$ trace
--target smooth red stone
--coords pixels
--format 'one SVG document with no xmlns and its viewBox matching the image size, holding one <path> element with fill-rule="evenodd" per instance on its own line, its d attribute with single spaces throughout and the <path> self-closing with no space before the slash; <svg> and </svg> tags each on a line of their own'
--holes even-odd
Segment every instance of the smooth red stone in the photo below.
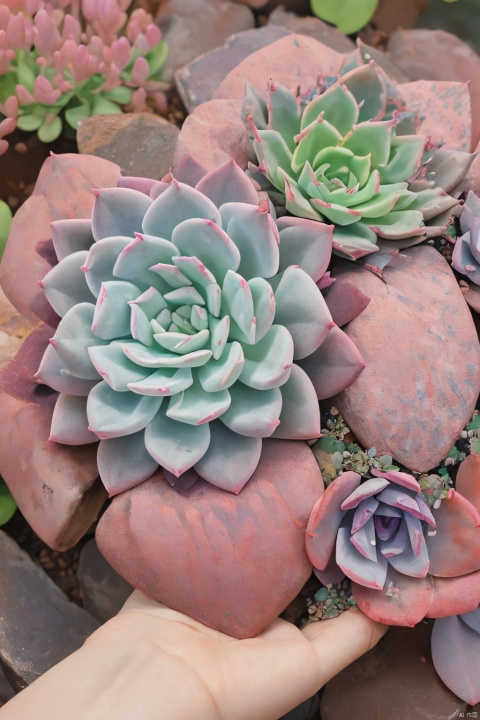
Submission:
<svg viewBox="0 0 480 720">
<path fill-rule="evenodd" d="M 406 30 L 400 29 L 391 34 L 388 44 L 388 53 L 396 64 L 410 80 L 440 80 L 447 81 L 468 82 L 472 109 L 472 151 L 480 139 L 480 58 L 475 51 L 455 35 L 441 30 L 432 30 L 420 29 Z"/>
<path fill-rule="evenodd" d="M 438 618 L 467 613 L 476 609 L 480 604 L 480 570 L 460 577 L 447 578 L 433 577 L 433 595 L 431 604 L 426 616 L 430 618 Z"/>
<path fill-rule="evenodd" d="M 315 502 L 323 491 L 323 483 L 318 466 L 308 446 L 301 441 L 265 440 L 258 469 L 237 497 L 200 480 L 186 494 L 179 494 L 169 485 L 160 471 L 143 484 L 115 497 L 100 521 L 97 530 L 97 545 L 109 563 L 132 585 L 155 599 L 191 616 L 209 626 L 238 638 L 253 637 L 278 616 L 298 593 L 311 574 L 312 568 L 305 551 L 304 536 L 308 517 Z"/>
<path fill-rule="evenodd" d="M 368 616 L 377 621 L 389 625 L 413 627 L 424 618 L 432 602 L 433 588 L 432 578 L 429 574 L 424 578 L 414 578 L 399 573 L 389 564 L 384 589 L 378 590 L 365 587 L 352 581 L 352 592 L 359 608 Z M 389 583 L 392 583 L 391 595 L 389 591 Z"/>
<path fill-rule="evenodd" d="M 0 374 L 0 406 L 2 410 L 2 421 L 0 425 L 0 472 L 10 489 L 22 513 L 35 532 L 49 545 L 56 550 L 64 551 L 75 545 L 96 519 L 108 495 L 99 480 L 96 462 L 96 444 L 76 447 L 57 444 L 48 440 L 53 410 L 58 394 L 45 386 L 39 386 L 33 380 L 49 338 L 53 332 L 52 328 L 41 326 L 28 337 L 14 359 Z"/>
<path fill-rule="evenodd" d="M 325 293 L 325 300 L 332 316 L 332 320 L 341 328 L 355 318 L 366 308 L 371 299 L 365 295 L 362 291 L 353 284 L 338 286 L 334 282 Z"/>
<path fill-rule="evenodd" d="M 90 218 L 94 198 L 92 187 L 114 187 L 121 172 L 118 166 L 104 159 L 86 155 L 63 154 L 52 156 L 46 160 L 39 175 L 33 194 L 16 213 L 0 267 L 0 283 L 9 300 L 26 319 L 33 320 L 40 318 L 49 323 L 56 324 L 56 316 L 46 301 L 43 292 L 38 284 L 55 262 L 51 237 L 51 221 L 65 218 Z"/>
<path fill-rule="evenodd" d="M 338 265 L 335 272 L 336 285 L 353 284 L 372 299 L 366 309 L 345 328 L 345 332 L 355 344 L 366 363 L 366 367 L 353 384 L 333 400 L 355 435 L 366 448 L 375 447 L 378 455 L 387 454 L 414 471 L 425 472 L 436 466 L 448 453 L 473 413 L 480 388 L 480 346 L 470 312 L 448 263 L 430 246 L 420 246 L 403 251 L 384 269 L 384 282 L 367 270 L 349 263 Z"/>
<path fill-rule="evenodd" d="M 480 456 L 472 452 L 460 465 L 457 474 L 455 486 L 457 491 L 471 503 L 480 514 Z"/>
<path fill-rule="evenodd" d="M 460 576 L 480 570 L 480 515 L 469 501 L 464 498 L 459 492 L 452 490 L 447 497 L 442 501 L 439 509 L 435 511 L 436 528 L 437 532 L 434 536 L 426 535 L 426 541 L 430 562 L 429 572 L 433 575 L 444 577 L 453 577 Z"/>
</svg>

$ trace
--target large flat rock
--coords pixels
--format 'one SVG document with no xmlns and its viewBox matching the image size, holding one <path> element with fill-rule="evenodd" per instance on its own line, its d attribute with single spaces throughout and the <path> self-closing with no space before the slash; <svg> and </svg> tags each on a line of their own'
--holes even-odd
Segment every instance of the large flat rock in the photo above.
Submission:
<svg viewBox="0 0 480 720">
<path fill-rule="evenodd" d="M 474 411 L 480 388 L 480 346 L 470 312 L 454 276 L 447 263 L 437 251 L 428 245 L 401 252 L 384 271 L 384 282 L 367 270 L 349 263 L 341 263 L 336 274 L 338 284 L 352 284 L 372 299 L 366 309 L 344 329 L 365 359 L 367 366 L 353 385 L 338 396 L 334 402 L 357 437 L 366 448 L 375 447 L 378 454 L 389 454 L 410 469 L 423 472 L 435 467 L 448 453 Z"/>
<path fill-rule="evenodd" d="M 317 463 L 305 442 L 264 440 L 261 459 L 256 471 L 237 497 L 199 479 L 187 493 L 181 494 L 171 487 L 160 471 L 146 482 L 115 497 L 99 523 L 96 536 L 98 547 L 113 567 L 132 585 L 157 600 L 227 634 L 242 638 L 254 636 L 276 618 L 298 593 L 310 576 L 312 568 L 305 551 L 305 528 L 312 507 L 323 491 L 323 483 Z"/>
<path fill-rule="evenodd" d="M 88 636 L 97 629 L 99 623 L 84 610 L 68 600 L 66 596 L 9 536 L 0 531 L 0 660 L 10 680 L 20 689 L 28 685 L 53 666 L 79 648 Z"/>
</svg>

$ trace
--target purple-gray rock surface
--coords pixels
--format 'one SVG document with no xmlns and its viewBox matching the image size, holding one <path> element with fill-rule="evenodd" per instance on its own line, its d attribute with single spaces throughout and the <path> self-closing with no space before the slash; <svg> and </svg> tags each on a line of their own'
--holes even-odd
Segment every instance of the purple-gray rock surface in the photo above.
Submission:
<svg viewBox="0 0 480 720">
<path fill-rule="evenodd" d="M 365 360 L 367 367 L 353 384 L 333 400 L 358 439 L 367 448 L 375 447 L 379 455 L 383 453 L 389 454 L 412 470 L 423 472 L 432 469 L 446 456 L 473 413 L 480 389 L 480 345 L 470 312 L 455 278 L 446 261 L 434 248 L 424 245 L 401 252 L 384 271 L 384 282 L 368 270 L 346 262 L 339 265 L 336 273 L 336 293 L 342 284 L 353 284 L 371 299 L 364 311 L 344 328 Z"/>
</svg>

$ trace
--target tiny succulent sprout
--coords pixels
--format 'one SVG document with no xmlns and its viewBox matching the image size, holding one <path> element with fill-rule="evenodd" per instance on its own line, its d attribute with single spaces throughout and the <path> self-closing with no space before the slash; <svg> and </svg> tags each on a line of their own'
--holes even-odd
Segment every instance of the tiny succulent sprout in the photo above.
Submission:
<svg viewBox="0 0 480 720">
<path fill-rule="evenodd" d="M 357 59 L 346 66 L 339 78 L 326 79 L 326 89 L 312 98 L 311 93 L 305 101 L 274 81 L 269 83 L 268 100 L 248 86 L 245 107 L 250 136 L 259 166 L 251 167 L 250 174 L 273 200 L 295 216 L 328 222 L 334 225 L 334 250 L 356 260 L 377 250 L 379 238 L 390 253 L 441 232 L 443 227 L 426 226 L 427 222 L 453 208 L 459 201 L 447 194 L 462 179 L 474 155 L 444 150 L 436 152 L 422 135 L 416 134 L 418 118 L 408 110 L 396 87 L 373 61 L 365 62 L 359 49 Z"/>
<path fill-rule="evenodd" d="M 0 154 L 8 148 L 3 136 L 13 130 L 16 124 L 20 130 L 37 132 L 39 139 L 46 143 L 54 141 L 64 129 L 64 122 L 75 130 L 81 120 L 94 114 L 122 113 L 121 106 L 131 104 L 134 111 L 147 109 L 146 99 L 152 97 L 152 103 L 158 106 L 159 96 L 167 86 L 161 79 L 160 71 L 167 57 L 167 48 L 151 15 L 139 8 L 128 14 L 131 0 L 84 0 L 80 3 L 22 1 L 0 6 L 0 118 L 6 117 L 0 124 Z M 144 92 L 142 104 L 138 100 L 138 91 Z M 118 36 L 124 27 L 126 35 Z"/>
<path fill-rule="evenodd" d="M 53 223 L 53 242 L 60 262 L 42 280 L 46 297 L 61 320 L 39 368 L 36 378 L 60 392 L 53 416 L 50 440 L 75 445 L 99 441 L 98 458 L 99 472 L 111 496 L 147 479 L 160 465 L 176 478 L 191 469 L 220 488 L 238 493 L 254 471 L 259 461 L 263 438 L 313 439 L 320 435 L 319 395 L 328 397 L 353 382 L 365 365 L 352 342 L 334 323 L 316 282 L 324 275 L 332 252 L 331 227 L 294 218 L 277 225 L 249 179 L 233 161 L 202 176 L 194 188 L 181 180 L 190 176 L 187 159 L 167 182 L 122 177 L 121 187 L 96 190 L 92 220 L 63 220 Z"/>
<path fill-rule="evenodd" d="M 480 285 L 480 199 L 471 189 L 467 194 L 460 220 L 460 226 L 462 235 L 457 239 L 453 250 L 452 259 L 452 266 L 460 273 L 464 275 L 476 285 Z"/>
</svg>

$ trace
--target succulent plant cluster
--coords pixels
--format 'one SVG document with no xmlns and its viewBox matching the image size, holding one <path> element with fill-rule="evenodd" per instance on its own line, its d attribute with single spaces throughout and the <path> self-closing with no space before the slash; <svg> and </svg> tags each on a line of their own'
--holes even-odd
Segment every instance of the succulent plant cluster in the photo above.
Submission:
<svg viewBox="0 0 480 720">
<path fill-rule="evenodd" d="M 305 102 L 274 81 L 269 84 L 267 103 L 252 87 L 247 89 L 245 108 L 254 150 L 259 164 L 251 175 L 280 203 L 293 215 L 329 222 L 334 225 L 334 248 L 355 260 L 378 250 L 377 238 L 401 241 L 403 245 L 414 244 L 428 235 L 440 234 L 440 228 L 427 228 L 424 224 L 459 203 L 447 193 L 459 180 L 459 168 L 463 174 L 474 156 L 456 153 L 456 174 L 451 171 L 452 158 L 442 157 L 442 167 L 425 137 L 416 133 L 418 119 L 406 107 L 397 89 L 374 62 L 354 66 L 352 62 L 344 68 L 342 76 L 328 84 L 324 91 Z"/>
<path fill-rule="evenodd" d="M 139 8 L 128 14 L 131 0 L 82 0 L 81 4 L 35 0 L 0 5 L 0 112 L 6 117 L 0 125 L 0 153 L 7 149 L 6 135 L 17 126 L 24 131 L 36 131 L 43 142 L 53 142 L 60 134 L 65 124 L 75 130 L 81 120 L 93 114 L 122 113 L 121 106 L 130 104 L 136 112 L 145 109 L 147 95 L 160 106 L 164 101 L 163 91 L 166 86 L 160 79 L 160 71 L 166 59 L 167 49 L 159 29 L 152 21 L 152 16 Z"/>
<path fill-rule="evenodd" d="M 51 306 L 62 318 L 41 363 L 37 378 L 60 392 L 52 421 L 51 440 L 68 444 L 83 444 L 101 440 L 98 452 L 99 473 L 112 495 L 149 477 L 160 464 L 177 477 L 193 467 L 205 480 L 238 493 L 257 467 L 264 437 L 315 439 L 321 431 L 316 387 L 328 380 L 321 370 L 323 356 L 330 335 L 356 357 L 356 366 L 322 388 L 328 396 L 353 380 L 363 368 L 363 363 L 345 334 L 336 327 L 316 282 L 323 276 L 331 256 L 331 229 L 320 223 L 293 218 L 277 223 L 245 174 L 232 162 L 205 175 L 194 188 L 175 179 L 168 182 L 133 179 L 129 186 L 96 191 L 92 220 L 63 220 L 53 223 L 53 240 L 59 261 L 41 282 Z"/>
</svg>

